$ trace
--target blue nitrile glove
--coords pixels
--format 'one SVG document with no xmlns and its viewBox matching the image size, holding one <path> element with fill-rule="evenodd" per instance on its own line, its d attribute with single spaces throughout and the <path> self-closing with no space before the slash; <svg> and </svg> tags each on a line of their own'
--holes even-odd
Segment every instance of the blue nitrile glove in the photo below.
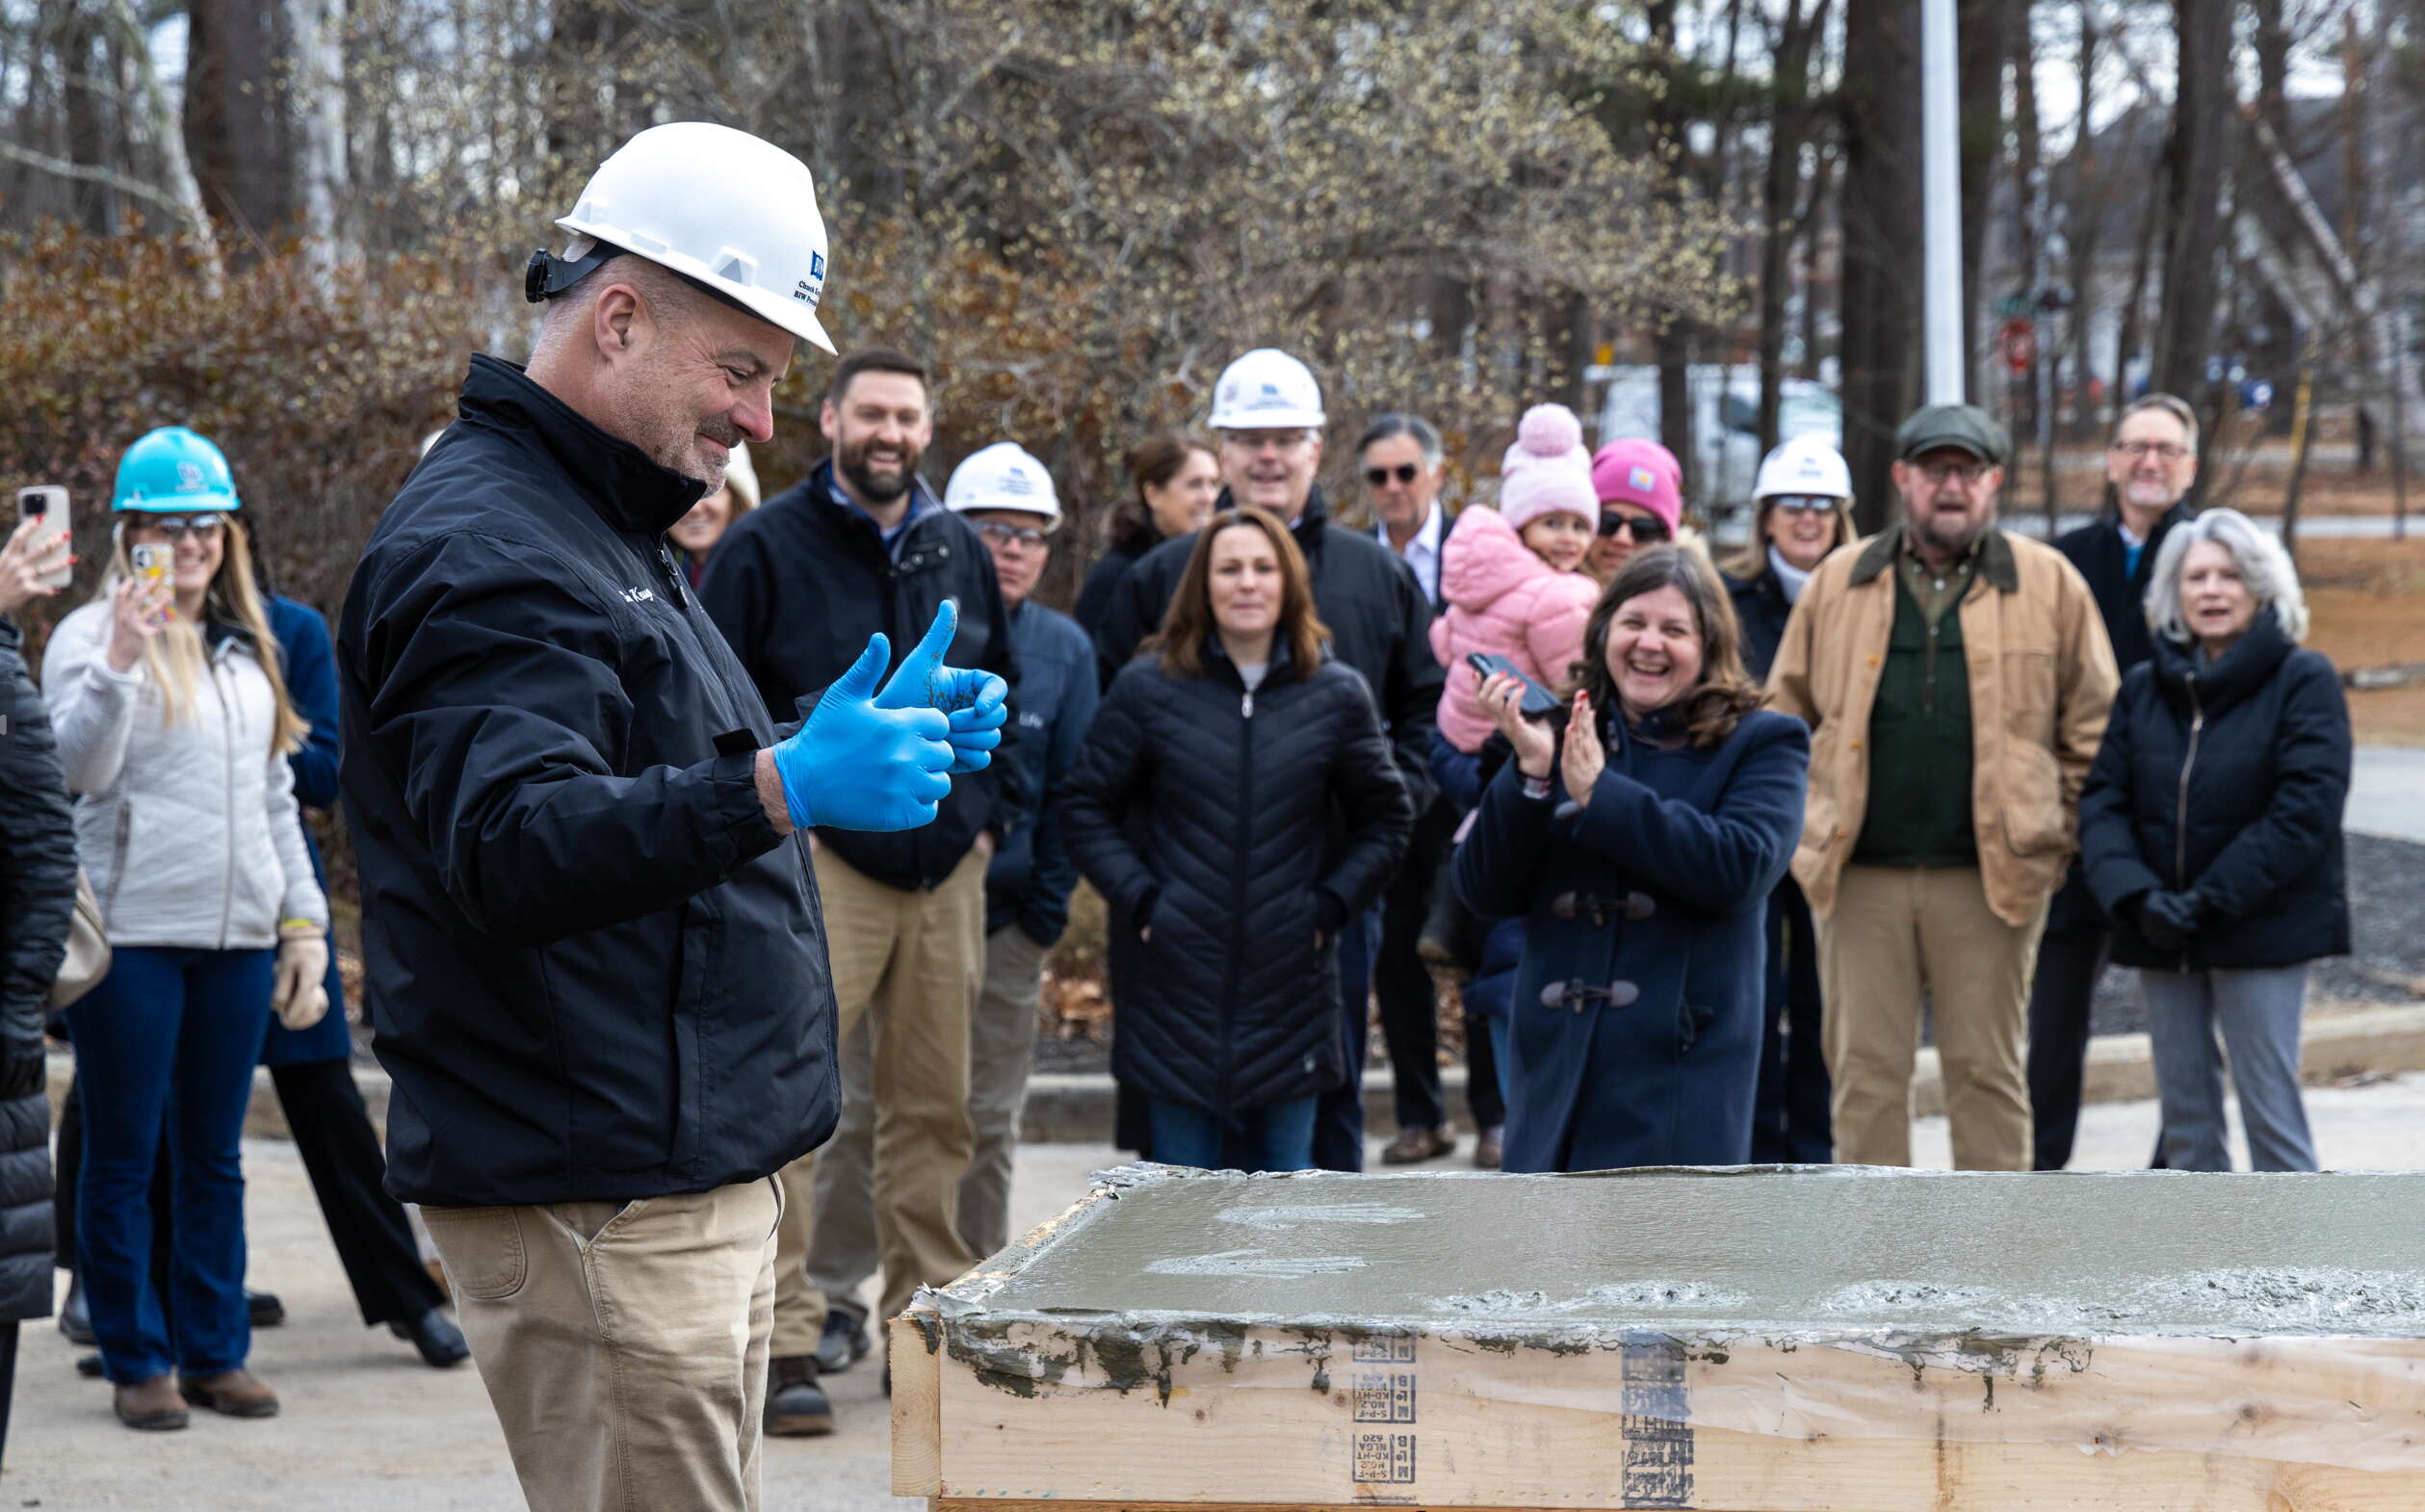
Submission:
<svg viewBox="0 0 2425 1512">
<path fill-rule="evenodd" d="M 954 759 L 946 717 L 929 708 L 888 709 L 879 704 L 875 689 L 890 657 L 887 637 L 876 633 L 852 666 L 825 691 L 798 732 L 772 747 L 772 757 L 794 826 L 885 831 L 913 829 L 931 821 L 951 788 L 949 773 Z"/>
<path fill-rule="evenodd" d="M 945 600 L 932 624 L 876 697 L 877 707 L 888 709 L 932 708 L 946 713 L 951 727 L 947 739 L 954 750 L 953 772 L 973 772 L 988 766 L 1007 718 L 1007 686 L 1004 679 L 988 671 L 950 667 L 941 664 L 956 635 L 958 616 L 956 600 Z"/>
</svg>

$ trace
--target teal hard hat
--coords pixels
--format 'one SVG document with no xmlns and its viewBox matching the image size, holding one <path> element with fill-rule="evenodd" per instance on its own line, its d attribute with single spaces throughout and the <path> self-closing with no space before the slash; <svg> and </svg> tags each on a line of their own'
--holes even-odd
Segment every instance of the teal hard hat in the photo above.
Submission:
<svg viewBox="0 0 2425 1512">
<path fill-rule="evenodd" d="M 113 510 L 162 513 L 226 512 L 241 508 L 227 461 L 216 444 L 188 428 L 172 426 L 157 429 L 143 436 L 125 451 L 117 474 Z"/>
</svg>

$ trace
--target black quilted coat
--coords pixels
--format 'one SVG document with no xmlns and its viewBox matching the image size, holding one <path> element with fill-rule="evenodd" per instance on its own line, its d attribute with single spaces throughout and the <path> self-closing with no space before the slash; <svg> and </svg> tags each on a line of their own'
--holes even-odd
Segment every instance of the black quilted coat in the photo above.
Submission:
<svg viewBox="0 0 2425 1512">
<path fill-rule="evenodd" d="M 0 1321 L 45 1317 L 52 1312 L 52 1176 L 48 1142 L 50 1108 L 45 1088 L 42 1026 L 49 994 L 65 950 L 75 893 L 76 856 L 71 812 L 45 706 L 26 670 L 15 627 L 0 619 Z"/>
<path fill-rule="evenodd" d="M 1281 643 L 1265 683 L 1251 695 L 1216 642 L 1207 648 L 1205 675 L 1174 679 L 1152 658 L 1123 668 L 1101 706 L 1066 799 L 1067 839 L 1084 873 L 1124 916 L 1150 933 L 1119 1007 L 1114 1048 L 1115 1074 L 1149 1097 L 1232 1113 L 1317 1094 L 1343 1082 L 1335 941 L 1340 925 L 1369 908 L 1397 866 L 1407 844 L 1414 814 L 1365 680 L 1330 659 L 1308 670 L 1291 665 Z"/>
</svg>

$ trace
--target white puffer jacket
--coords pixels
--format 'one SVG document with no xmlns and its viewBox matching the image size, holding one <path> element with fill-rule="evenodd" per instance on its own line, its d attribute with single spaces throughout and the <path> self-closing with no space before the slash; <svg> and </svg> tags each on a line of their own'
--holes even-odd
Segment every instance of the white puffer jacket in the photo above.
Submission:
<svg viewBox="0 0 2425 1512">
<path fill-rule="evenodd" d="M 122 675 L 106 662 L 111 610 L 98 602 L 71 613 L 52 634 L 43 658 L 43 687 L 75 810 L 80 855 L 102 909 L 113 946 L 237 950 L 274 947 L 282 919 L 306 919 L 325 926 L 329 915 L 305 845 L 289 763 L 271 749 L 275 712 L 272 685 L 247 637 L 221 638 L 208 658 L 210 676 L 174 725 L 165 723 L 163 699 L 143 663 Z"/>
</svg>

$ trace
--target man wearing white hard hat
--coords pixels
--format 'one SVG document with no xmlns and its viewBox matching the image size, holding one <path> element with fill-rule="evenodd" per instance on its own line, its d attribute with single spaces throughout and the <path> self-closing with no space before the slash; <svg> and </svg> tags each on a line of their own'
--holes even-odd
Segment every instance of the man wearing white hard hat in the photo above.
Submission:
<svg viewBox="0 0 2425 1512">
<path fill-rule="evenodd" d="M 572 244 L 534 258 L 525 291 L 547 306 L 528 369 L 476 354 L 451 426 L 384 513 L 353 578 L 339 625 L 343 792 L 361 873 L 367 1010 L 392 1084 L 389 1188 L 421 1205 L 532 1508 L 756 1508 L 781 1167 L 823 1140 L 834 1123 L 834 996 L 806 831 L 812 825 L 909 829 L 930 822 L 954 772 L 986 765 L 1006 714 L 1001 679 L 942 665 L 948 613 L 890 684 L 879 636 L 798 725 L 777 727 L 672 559 L 665 533 L 723 478 L 732 447 L 771 437 L 770 391 L 801 339 L 828 346 L 816 318 L 826 248 L 808 169 L 789 153 L 736 130 L 690 122 L 642 132 L 601 167 L 563 226 Z"/>
<path fill-rule="evenodd" d="M 881 1317 L 904 1309 L 918 1287 L 948 1284 L 976 1261 L 959 1237 L 956 1195 L 973 1149 L 968 1116 L 969 1035 L 983 975 L 986 866 L 1012 832 L 1007 763 L 954 777 L 932 823 L 902 834 L 820 826 L 812 840 L 843 1039 L 869 1018 L 873 1064 L 864 1096 L 844 1095 L 844 1124 L 872 1120 L 872 1192 L 882 1262 Z M 998 580 L 977 529 L 939 501 L 918 471 L 933 433 L 933 408 L 925 365 L 899 350 L 871 348 L 850 352 L 834 369 L 819 423 L 834 449 L 806 478 L 737 522 L 717 545 L 699 595 L 770 710 L 812 704 L 847 667 L 850 648 L 873 632 L 904 643 L 949 605 L 957 615 L 952 660 L 1015 680 L 1017 663 Z M 785 1438 L 831 1432 L 832 1407 L 819 1376 L 827 1358 L 846 1368 L 867 1348 L 848 1315 L 818 1288 L 806 1263 L 820 1227 L 818 1156 L 786 1166 L 765 1431 Z"/>
<path fill-rule="evenodd" d="M 1394 745 L 1399 771 L 1418 814 L 1429 804 L 1434 789 L 1428 763 L 1435 713 L 1445 675 L 1428 643 L 1431 604 L 1406 561 L 1371 534 L 1335 525 L 1317 479 L 1326 418 L 1320 386 L 1303 361 L 1268 347 L 1236 358 L 1215 382 L 1210 426 L 1218 433 L 1225 488 L 1215 509 L 1255 505 L 1286 520 L 1310 567 L 1318 616 L 1333 636 L 1333 655 L 1364 676 Z M 1361 1070 L 1365 1063 L 1367 1007 L 1377 924 L 1370 916 L 1352 922 L 1340 940 L 1343 1042 L 1347 1050 L 1348 1082 L 1322 1099 L 1316 1122 L 1315 1160 L 1322 1169 L 1360 1170 L 1363 1157 Z M 1103 679 L 1107 685 L 1160 623 L 1195 542 L 1192 534 L 1165 542 L 1144 557 L 1123 582 L 1094 639 Z"/>
<path fill-rule="evenodd" d="M 945 488 L 944 505 L 976 527 L 990 553 L 1007 613 L 1020 675 L 1014 710 L 1016 736 L 999 754 L 1017 778 L 1006 837 L 986 870 L 983 984 L 971 1025 L 969 1111 L 975 1151 L 959 1186 L 958 1229 L 972 1256 L 999 1252 L 1010 1239 L 1008 1201 L 1018 1124 L 1031 1064 L 1042 963 L 1064 930 L 1078 873 L 1059 823 L 1062 795 L 1099 700 L 1091 643 L 1071 618 L 1030 600 L 1062 520 L 1055 485 L 1043 463 L 1013 442 L 987 445 L 962 461 Z M 870 1187 L 869 1037 L 862 1028 L 843 1042 L 845 1114 L 834 1140 L 818 1154 L 816 1232 L 809 1255 L 809 1274 L 842 1319 L 821 1345 L 821 1367 L 839 1369 L 849 1363 L 848 1343 L 868 1322 L 859 1290 L 879 1265 Z"/>
<path fill-rule="evenodd" d="M 1851 474 L 1841 454 L 1823 437 L 1808 434 L 1786 440 L 1769 453 L 1757 474 L 1754 492 L 1756 515 L 1750 539 L 1725 576 L 1740 628 L 1745 667 L 1755 679 L 1765 680 L 1792 611 L 1810 575 L 1830 553 L 1853 539 Z M 1823 1002 L 1814 928 L 1807 900 L 1789 873 L 1770 895 L 1767 911 L 1768 964 L 1760 1077 L 1755 1095 L 1752 1159 L 1760 1163 L 1824 1163 L 1832 1160 L 1831 1088 L 1823 1049 Z"/>
</svg>

